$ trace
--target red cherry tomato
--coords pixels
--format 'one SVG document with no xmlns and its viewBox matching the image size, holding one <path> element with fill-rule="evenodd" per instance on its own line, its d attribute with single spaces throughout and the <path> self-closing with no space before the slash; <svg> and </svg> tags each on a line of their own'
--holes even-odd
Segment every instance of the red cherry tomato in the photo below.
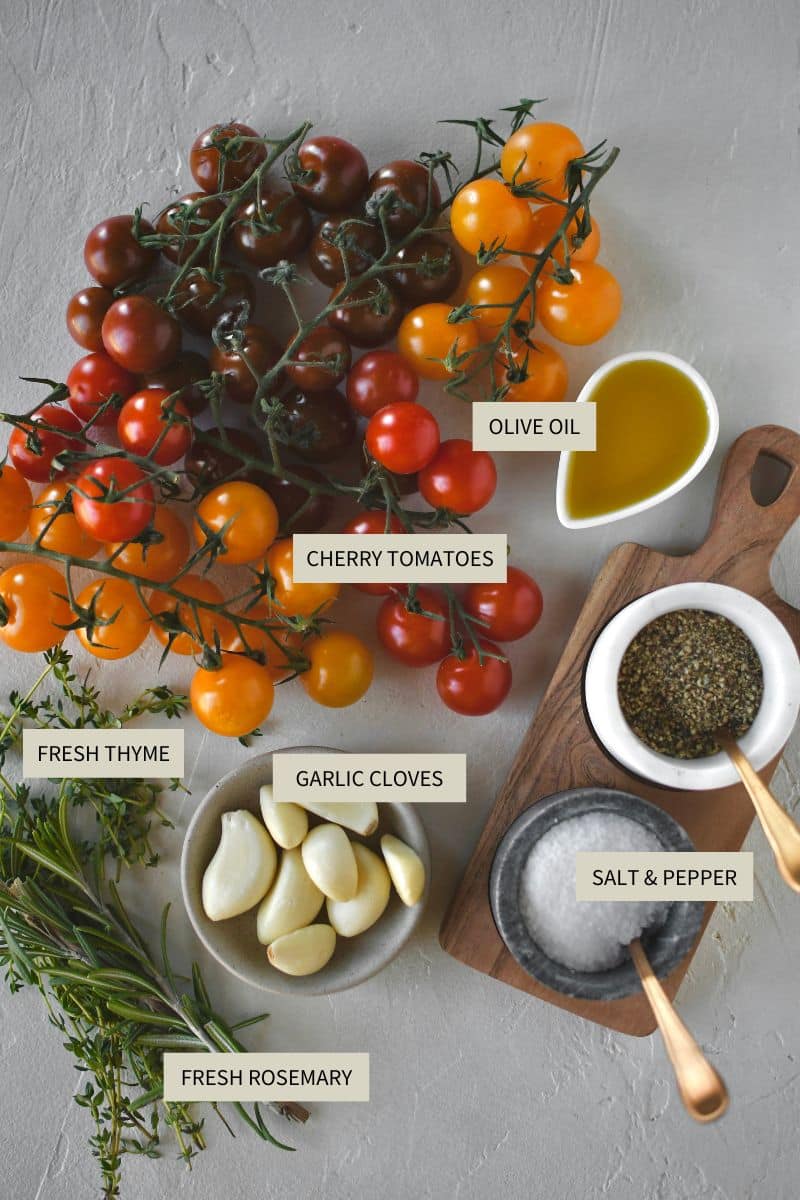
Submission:
<svg viewBox="0 0 800 1200">
<path fill-rule="evenodd" d="M 386 513 L 382 510 L 365 511 L 349 522 L 343 527 L 342 532 L 346 534 L 370 534 L 401 533 L 405 532 L 403 525 L 396 516 L 391 516 L 388 529 L 387 528 Z M 356 589 L 373 596 L 385 596 L 390 594 L 392 590 L 391 586 L 386 584 L 367 582 L 361 582 L 352 584 Z"/>
<path fill-rule="evenodd" d="M 116 300 L 108 310 L 102 324 L 103 343 L 108 354 L 125 369 L 137 373 L 152 372 L 168 366 L 176 357 L 180 349 L 181 331 L 177 321 L 148 296 L 132 295 Z"/>
<path fill-rule="evenodd" d="M 72 368 L 67 378 L 67 386 L 69 390 L 69 404 L 74 413 L 85 422 L 95 417 L 99 409 L 112 394 L 117 394 L 124 400 L 137 389 L 137 378 L 117 363 L 107 353 L 97 352 L 82 357 Z M 96 422 L 100 426 L 113 425 L 117 418 L 117 409 L 110 405 Z"/>
<path fill-rule="evenodd" d="M 62 474 L 64 470 L 53 470 L 53 459 L 65 450 L 80 452 L 85 448 L 85 444 L 77 438 L 69 437 L 69 433 L 79 433 L 82 427 L 80 422 L 72 412 L 53 404 L 48 404 L 39 409 L 31 419 L 33 425 L 45 424 L 65 431 L 65 435 L 47 430 L 36 431 L 38 446 L 29 446 L 30 431 L 15 427 L 9 438 L 9 454 L 12 464 L 26 479 L 39 482 L 48 481 L 52 475 Z"/>
<path fill-rule="evenodd" d="M 488 714 L 500 706 L 508 694 L 512 681 L 511 665 L 505 660 L 488 655 L 501 655 L 500 648 L 490 642 L 481 640 L 480 645 L 484 655 L 482 663 L 474 646 L 470 646 L 462 659 L 452 653 L 441 662 L 437 672 L 436 684 L 439 695 L 446 706 L 457 713 L 467 716 L 480 716 Z"/>
<path fill-rule="evenodd" d="M 496 489 L 497 475 L 494 462 L 489 452 L 473 450 L 471 441 L 463 439 L 451 439 L 442 443 L 434 458 L 419 474 L 419 491 L 431 507 L 445 508 L 463 515 L 474 513 L 489 503 Z"/>
<path fill-rule="evenodd" d="M 124 542 L 136 537 L 144 530 L 153 518 L 155 509 L 152 486 L 144 473 L 138 466 L 120 457 L 96 459 L 84 469 L 74 485 L 72 493 L 74 515 L 82 529 L 99 542 Z M 115 493 L 124 492 L 117 500 L 110 496 Z"/>
<path fill-rule="evenodd" d="M 402 355 L 390 350 L 380 349 L 366 354 L 354 364 L 348 376 L 346 392 L 349 404 L 359 415 L 369 418 L 381 408 L 396 402 L 416 402 L 419 389 L 419 381 L 417 375 Z"/>
<path fill-rule="evenodd" d="M 101 331 L 102 321 L 114 298 L 112 291 L 100 286 L 89 286 L 78 291 L 71 297 L 67 307 L 66 322 L 69 334 L 78 344 L 88 351 L 97 352 L 103 349 Z"/>
<path fill-rule="evenodd" d="M 359 201 L 366 190 L 368 181 L 368 167 L 363 154 L 352 144 L 341 138 L 333 136 L 315 136 L 308 139 L 299 147 L 296 157 L 296 177 L 292 185 L 296 193 L 311 207 L 322 212 L 341 212 L 349 209 Z"/>
<path fill-rule="evenodd" d="M 479 582 L 471 584 L 466 591 L 463 602 L 466 613 L 484 622 L 482 630 L 488 636 L 500 642 L 514 641 L 528 634 L 537 624 L 542 614 L 543 602 L 541 590 L 532 577 L 516 567 L 508 566 L 506 583 Z"/>
<path fill-rule="evenodd" d="M 412 610 L 408 607 L 407 597 L 398 594 L 389 596 L 383 602 L 377 614 L 377 631 L 379 639 L 386 650 L 395 658 L 409 666 L 420 667 L 432 665 L 439 661 L 447 654 L 451 644 L 447 602 L 441 593 L 425 587 L 417 587 Z M 423 613 L 436 614 L 428 617 Z"/>
<path fill-rule="evenodd" d="M 438 422 L 431 412 L 422 405 L 411 402 L 399 402 L 382 407 L 370 420 L 365 435 L 367 449 L 374 459 L 396 474 L 412 474 L 419 471 L 433 460 L 439 447 L 440 437 Z"/>
<path fill-rule="evenodd" d="M 158 447 L 152 456 L 154 461 L 160 465 L 171 465 L 183 457 L 192 441 L 192 427 L 188 409 L 185 404 L 178 400 L 168 410 L 163 406 L 171 394 L 164 388 L 148 388 L 130 395 L 120 411 L 117 425 L 118 435 L 122 446 L 133 454 L 143 457 L 151 454 L 157 442 Z M 170 410 L 175 416 L 170 420 Z"/>
<path fill-rule="evenodd" d="M 84 247 L 84 260 L 88 271 L 98 283 L 110 289 L 143 277 L 157 259 L 158 253 L 156 249 L 142 246 L 133 233 L 134 216 L 127 214 L 108 218 L 94 227 L 87 236 Z M 146 220 L 140 220 L 139 227 L 141 233 L 150 235 L 155 232 L 152 225 Z"/>
<path fill-rule="evenodd" d="M 267 156 L 264 143 L 245 140 L 259 136 L 252 127 L 236 122 L 211 126 L 196 137 L 190 150 L 189 159 L 190 170 L 197 184 L 205 192 L 210 193 L 240 187 Z"/>
</svg>

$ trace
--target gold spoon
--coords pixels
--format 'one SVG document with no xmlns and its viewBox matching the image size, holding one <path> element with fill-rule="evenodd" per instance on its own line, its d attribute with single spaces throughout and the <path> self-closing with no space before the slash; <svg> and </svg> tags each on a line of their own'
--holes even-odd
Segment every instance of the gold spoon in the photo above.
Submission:
<svg viewBox="0 0 800 1200">
<path fill-rule="evenodd" d="M 653 970 L 638 937 L 630 943 L 629 949 L 644 991 L 653 1012 L 674 1070 L 679 1091 L 685 1107 L 694 1120 L 705 1123 L 718 1119 L 727 1111 L 729 1099 L 726 1087 L 720 1076 L 707 1060 L 690 1032 L 681 1020 Z"/>
<path fill-rule="evenodd" d="M 781 806 L 756 771 L 735 740 L 727 730 L 718 730 L 714 735 L 717 742 L 729 757 L 750 797 L 765 835 L 771 847 L 780 874 L 789 887 L 800 893 L 800 829 L 795 821 Z"/>
</svg>

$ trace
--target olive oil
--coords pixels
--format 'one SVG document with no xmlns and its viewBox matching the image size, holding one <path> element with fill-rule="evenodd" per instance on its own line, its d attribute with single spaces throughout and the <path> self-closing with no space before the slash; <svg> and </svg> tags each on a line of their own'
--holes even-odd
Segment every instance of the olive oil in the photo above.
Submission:
<svg viewBox="0 0 800 1200">
<path fill-rule="evenodd" d="M 708 414 L 700 391 L 685 373 L 668 363 L 652 359 L 641 359 L 619 364 L 598 382 L 590 398 L 596 405 L 597 450 L 572 452 L 566 482 L 566 505 L 569 516 L 577 520 L 596 517 L 634 505 L 662 491 L 683 476 L 701 454 L 709 432 Z"/>
</svg>

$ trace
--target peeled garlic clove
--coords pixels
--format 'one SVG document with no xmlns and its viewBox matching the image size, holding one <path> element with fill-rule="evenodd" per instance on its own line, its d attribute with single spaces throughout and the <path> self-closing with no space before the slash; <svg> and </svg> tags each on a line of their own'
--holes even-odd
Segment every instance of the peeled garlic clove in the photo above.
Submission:
<svg viewBox="0 0 800 1200">
<path fill-rule="evenodd" d="M 260 902 L 268 891 L 275 875 L 277 860 L 277 852 L 271 838 L 259 821 L 249 811 L 242 810 L 223 813 L 221 820 L 221 837 L 216 851 L 204 874 L 202 884 L 202 903 L 204 911 L 210 920 L 217 921 L 233 917 L 245 912 Z"/>
<path fill-rule="evenodd" d="M 327 821 L 343 826 L 363 836 L 369 836 L 378 828 L 378 805 L 372 801 L 335 803 L 311 801 L 302 801 L 302 807 Z"/>
<path fill-rule="evenodd" d="M 322 924 L 312 924 L 280 937 L 268 946 L 267 953 L 269 962 L 277 969 L 289 975 L 296 976 L 310 975 L 319 971 L 327 964 L 334 952 L 336 941 L 336 933 L 330 925 Z"/>
<path fill-rule="evenodd" d="M 257 935 L 259 942 L 267 946 L 284 935 L 309 925 L 316 917 L 324 901 L 324 895 L 311 879 L 305 869 L 299 848 L 292 848 L 283 852 L 274 884 L 260 905 L 257 916 Z"/>
<path fill-rule="evenodd" d="M 346 937 L 354 937 L 369 928 L 380 918 L 389 900 L 391 885 L 389 873 L 380 858 L 368 848 L 355 842 L 352 846 L 358 869 L 358 887 L 354 897 L 349 901 L 327 900 L 327 911 L 330 922 L 337 934 Z"/>
<path fill-rule="evenodd" d="M 358 885 L 358 869 L 353 848 L 345 832 L 339 825 L 323 824 L 312 829 L 301 846 L 302 859 L 307 872 L 314 882 L 327 897 L 342 901 L 349 901 L 355 896 Z"/>
<path fill-rule="evenodd" d="M 298 805 L 292 803 L 276 802 L 273 797 L 273 785 L 262 785 L 259 795 L 261 812 L 264 823 L 275 842 L 284 849 L 290 849 L 301 844 L 308 831 L 308 819 L 305 810 Z"/>
<path fill-rule="evenodd" d="M 421 859 L 413 849 L 395 836 L 389 834 L 382 836 L 380 843 L 381 851 L 394 887 L 404 905 L 411 907 L 418 903 L 423 893 L 425 885 L 425 869 Z"/>
</svg>

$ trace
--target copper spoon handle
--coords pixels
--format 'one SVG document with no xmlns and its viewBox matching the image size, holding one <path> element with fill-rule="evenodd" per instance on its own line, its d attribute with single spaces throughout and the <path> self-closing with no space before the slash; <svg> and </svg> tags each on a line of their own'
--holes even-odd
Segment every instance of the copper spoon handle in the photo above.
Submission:
<svg viewBox="0 0 800 1200">
<path fill-rule="evenodd" d="M 726 731 L 718 731 L 715 735 L 716 740 L 732 761 L 750 797 L 763 830 L 772 850 L 780 874 L 789 887 L 800 892 L 800 829 L 792 817 L 783 809 L 742 751 L 735 739 Z"/>
<path fill-rule="evenodd" d="M 696 1121 L 705 1123 L 718 1119 L 727 1111 L 729 1099 L 726 1087 L 720 1076 L 707 1060 L 690 1032 L 681 1020 L 653 970 L 639 939 L 631 941 L 629 949 L 643 988 L 655 1017 L 674 1071 L 680 1095 L 688 1112 Z"/>
</svg>

